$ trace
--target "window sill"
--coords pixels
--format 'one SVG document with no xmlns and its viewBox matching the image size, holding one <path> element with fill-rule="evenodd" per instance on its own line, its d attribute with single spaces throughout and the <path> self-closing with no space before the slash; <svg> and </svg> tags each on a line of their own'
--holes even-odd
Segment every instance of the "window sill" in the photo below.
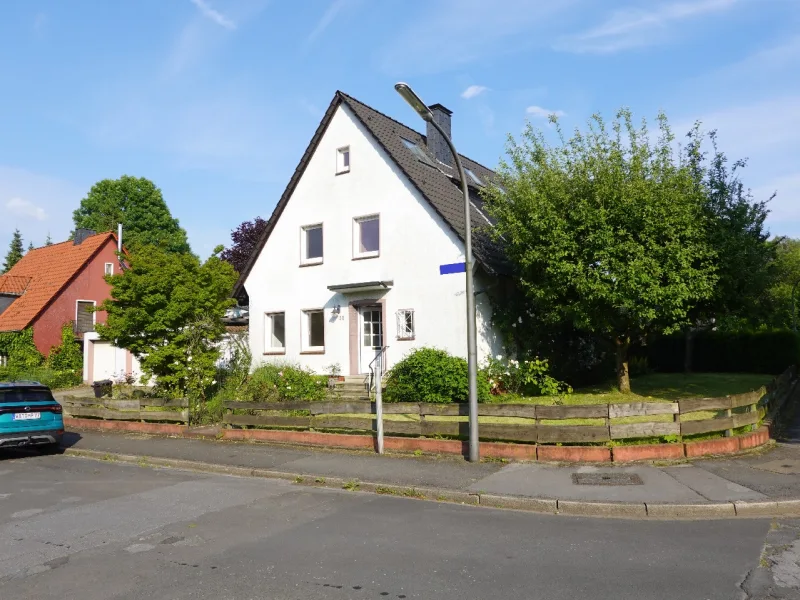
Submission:
<svg viewBox="0 0 800 600">
<path fill-rule="evenodd" d="M 371 259 L 380 257 L 380 252 L 374 252 L 376 253 L 363 254 L 354 256 L 352 259 L 353 261 Z"/>
<path fill-rule="evenodd" d="M 301 262 L 299 266 L 302 268 L 303 267 L 307 267 L 321 265 L 323 264 L 323 260 L 319 259 L 321 260 L 317 260 L 305 262 Z"/>
<path fill-rule="evenodd" d="M 277 349 L 273 350 L 265 350 L 262 355 L 285 355 L 286 353 L 285 349 Z"/>
<path fill-rule="evenodd" d="M 334 174 L 337 176 L 347 174 L 351 171 L 350 170 L 349 168 L 345 170 L 338 171 Z"/>
<path fill-rule="evenodd" d="M 410 337 L 397 337 L 397 341 L 414 341 L 415 339 L 414 335 Z"/>
<path fill-rule="evenodd" d="M 324 346 L 323 348 L 315 349 L 304 350 L 299 353 L 302 355 L 321 355 L 325 354 L 325 351 Z"/>
</svg>

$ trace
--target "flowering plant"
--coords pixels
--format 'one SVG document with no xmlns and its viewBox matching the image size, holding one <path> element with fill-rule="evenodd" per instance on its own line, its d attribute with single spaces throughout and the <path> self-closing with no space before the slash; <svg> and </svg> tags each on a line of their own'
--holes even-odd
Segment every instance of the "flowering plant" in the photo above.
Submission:
<svg viewBox="0 0 800 600">
<path fill-rule="evenodd" d="M 536 357 L 529 360 L 506 359 L 501 355 L 489 358 L 486 370 L 488 374 L 491 393 L 495 395 L 510 393 L 531 396 L 547 396 L 568 394 L 572 392 L 572 388 L 568 384 L 559 381 L 549 374 L 549 365 L 547 360 Z"/>
</svg>

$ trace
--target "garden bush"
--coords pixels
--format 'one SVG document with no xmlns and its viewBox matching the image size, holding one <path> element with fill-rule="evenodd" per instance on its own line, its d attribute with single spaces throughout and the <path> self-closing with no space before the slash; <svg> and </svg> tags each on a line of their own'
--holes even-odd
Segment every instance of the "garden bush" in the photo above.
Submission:
<svg viewBox="0 0 800 600">
<path fill-rule="evenodd" d="M 524 396 L 554 396 L 572 393 L 572 388 L 567 384 L 559 381 L 549 374 L 550 367 L 547 360 L 536 357 L 529 360 L 520 361 L 513 359 L 504 360 L 502 356 L 489 358 L 486 370 L 488 376 L 491 393 L 497 395 L 505 393 L 517 394 Z"/>
<path fill-rule="evenodd" d="M 437 403 L 466 402 L 468 398 L 468 365 L 465 359 L 453 356 L 443 350 L 432 348 L 420 348 L 409 353 L 386 374 L 384 399 L 388 402 L 416 402 Z M 478 375 L 478 402 L 485 402 L 489 396 L 489 385 L 486 371 L 481 371 Z"/>
<path fill-rule="evenodd" d="M 76 341 L 72 323 L 68 322 L 62 327 L 61 336 L 61 344 L 58 346 L 53 346 L 46 361 L 46 366 L 56 371 L 68 371 L 76 373 L 82 372 L 83 366 L 83 353 L 80 344 Z"/>
<path fill-rule="evenodd" d="M 61 389 L 73 387 L 81 384 L 82 380 L 82 374 L 71 371 L 60 371 L 45 367 L 36 367 L 25 369 L 19 369 L 11 367 L 0 367 L 0 381 L 36 381 L 52 389 Z"/>
<path fill-rule="evenodd" d="M 800 335 L 788 330 L 777 331 L 737 332 L 703 331 L 695 334 L 692 358 L 692 370 L 698 372 L 740 372 L 761 373 L 777 375 L 791 365 L 800 362 Z M 685 350 L 685 338 L 682 333 L 658 338 L 650 342 L 642 350 L 652 368 L 661 372 L 679 372 L 683 370 Z"/>
<path fill-rule="evenodd" d="M 314 401 L 325 400 L 327 393 L 327 377 L 316 375 L 311 371 L 290 363 L 266 363 L 256 368 L 241 387 L 238 393 L 241 400 L 266 401 L 277 401 L 300 400 Z"/>
</svg>

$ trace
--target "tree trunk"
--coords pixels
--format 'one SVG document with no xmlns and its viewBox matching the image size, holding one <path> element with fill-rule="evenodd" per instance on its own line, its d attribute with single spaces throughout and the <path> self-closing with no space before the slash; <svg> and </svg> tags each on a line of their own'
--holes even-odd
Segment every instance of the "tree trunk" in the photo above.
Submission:
<svg viewBox="0 0 800 600">
<path fill-rule="evenodd" d="M 685 374 L 689 374 L 692 372 L 693 356 L 694 334 L 694 329 L 690 327 L 685 330 L 685 341 L 684 364 L 683 366 Z"/>
<path fill-rule="evenodd" d="M 616 338 L 616 350 L 617 378 L 618 388 L 621 393 L 630 393 L 631 391 L 629 374 L 628 353 L 630 342 L 629 336 L 624 336 Z"/>
</svg>

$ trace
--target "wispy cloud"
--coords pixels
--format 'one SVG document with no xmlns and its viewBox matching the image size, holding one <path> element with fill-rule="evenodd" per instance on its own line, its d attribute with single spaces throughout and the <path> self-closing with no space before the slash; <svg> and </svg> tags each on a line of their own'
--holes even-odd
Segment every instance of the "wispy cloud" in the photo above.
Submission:
<svg viewBox="0 0 800 600">
<path fill-rule="evenodd" d="M 570 10 L 579 0 L 542 1 L 520 0 L 429 0 L 425 2 L 407 2 L 409 22 L 405 24 L 393 24 L 393 30 L 398 32 L 389 38 L 385 46 L 376 53 L 377 66 L 391 75 L 408 77 L 412 75 L 436 73 L 476 61 L 486 61 L 499 55 L 508 55 L 533 46 L 545 44 L 543 40 L 560 20 L 569 18 Z"/>
<path fill-rule="evenodd" d="M 32 218 L 39 221 L 47 220 L 48 216 L 45 210 L 29 201 L 18 197 L 10 199 L 5 205 L 6 209 L 13 215 Z"/>
<path fill-rule="evenodd" d="M 637 8 L 626 9 L 614 12 L 609 19 L 599 26 L 580 34 L 564 37 L 555 45 L 555 49 L 579 53 L 610 53 L 660 43 L 670 38 L 673 34 L 678 33 L 677 24 L 709 14 L 728 10 L 740 0 L 698 0 L 693 2 L 687 1 L 661 4 L 654 10 L 644 10 Z"/>
<path fill-rule="evenodd" d="M 220 26 L 230 30 L 236 29 L 236 23 L 232 20 L 220 12 L 216 10 L 205 0 L 190 0 L 198 9 L 204 17 L 206 17 Z"/>
<path fill-rule="evenodd" d="M 43 245 L 49 231 L 54 241 L 65 240 L 72 225 L 72 212 L 88 189 L 88 185 L 59 179 L 43 174 L 15 167 L 0 164 L 0 248 L 6 248 L 14 229 L 20 229 L 26 242 L 33 241 L 34 245 Z"/>
<path fill-rule="evenodd" d="M 477 96 L 487 91 L 488 89 L 487 87 L 480 85 L 471 85 L 462 92 L 461 97 L 468 100 Z"/>
<path fill-rule="evenodd" d="M 307 43 L 313 43 L 331 24 L 336 18 L 341 11 L 349 2 L 349 0 L 333 0 L 316 25 L 307 38 Z"/>
<path fill-rule="evenodd" d="M 544 108 L 536 105 L 531 106 L 527 107 L 526 112 L 529 115 L 536 118 L 548 118 L 552 115 L 559 118 L 564 116 L 567 114 L 561 110 L 553 110 Z"/>
</svg>

